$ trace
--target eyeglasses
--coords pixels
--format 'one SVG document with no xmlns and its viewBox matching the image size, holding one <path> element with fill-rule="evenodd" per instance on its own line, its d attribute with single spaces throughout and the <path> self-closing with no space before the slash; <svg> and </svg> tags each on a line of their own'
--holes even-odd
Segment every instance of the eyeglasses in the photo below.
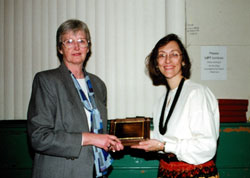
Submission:
<svg viewBox="0 0 250 178">
<path fill-rule="evenodd" d="M 169 53 L 169 54 L 161 52 L 158 54 L 157 59 L 160 60 L 165 60 L 167 56 L 169 59 L 179 59 L 182 54 L 181 54 L 177 51 L 173 51 Z"/>
<path fill-rule="evenodd" d="M 75 47 L 75 42 L 77 42 L 77 44 L 79 47 L 80 48 L 84 48 L 88 47 L 89 41 L 88 41 L 85 39 L 79 39 L 76 41 L 72 39 L 68 39 L 62 42 L 64 46 L 68 48 L 72 48 Z"/>
</svg>

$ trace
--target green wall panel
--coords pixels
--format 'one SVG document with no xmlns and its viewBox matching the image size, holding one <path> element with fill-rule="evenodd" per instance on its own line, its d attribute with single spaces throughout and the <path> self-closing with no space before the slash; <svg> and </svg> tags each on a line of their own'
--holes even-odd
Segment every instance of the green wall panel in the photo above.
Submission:
<svg viewBox="0 0 250 178">
<path fill-rule="evenodd" d="M 235 168 L 242 167 L 250 167 L 250 124 L 238 124 L 234 123 L 236 124 L 221 124 L 219 144 L 218 142 L 217 158 L 218 158 L 216 162 L 218 167 L 220 168 L 229 167 Z"/>
<path fill-rule="evenodd" d="M 250 123 L 229 123 L 231 124 L 222 123 L 220 130 L 220 138 L 218 142 L 218 148 L 216 158 L 216 162 L 219 172 L 221 178 L 250 178 Z M 29 148 L 27 139 L 26 126 L 26 121 L 0 121 L 0 164 L 1 178 L 31 178 L 32 162 L 32 152 Z M 159 163 L 156 153 L 149 153 L 138 150 L 130 149 L 125 149 L 124 151 L 112 153 L 114 160 L 109 178 L 126 178 L 131 177 L 142 178 L 152 178 L 157 176 L 158 165 Z"/>
<path fill-rule="evenodd" d="M 250 169 L 248 168 L 223 168 L 219 169 L 220 178 L 250 178 Z"/>
<path fill-rule="evenodd" d="M 144 168 L 138 169 L 121 169 L 117 168 L 116 170 L 112 171 L 110 175 L 109 174 L 109 178 L 126 178 L 124 177 L 129 178 L 156 178 L 157 176 L 157 169 L 148 168 L 142 169 Z"/>
<path fill-rule="evenodd" d="M 31 178 L 31 171 L 32 171 L 30 167 L 27 169 L 20 169 L 14 168 L 10 169 L 12 168 L 8 169 L 0 169 L 1 175 L 0 177 L 3 178 Z"/>
</svg>

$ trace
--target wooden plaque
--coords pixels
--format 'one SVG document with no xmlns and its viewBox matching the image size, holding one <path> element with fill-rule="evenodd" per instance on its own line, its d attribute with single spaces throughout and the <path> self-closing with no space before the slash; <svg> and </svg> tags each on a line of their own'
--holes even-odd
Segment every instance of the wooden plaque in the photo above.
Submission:
<svg viewBox="0 0 250 178">
<path fill-rule="evenodd" d="M 137 118 L 133 118 L 119 119 L 111 120 L 110 123 L 110 134 L 113 135 L 117 136 L 122 142 L 123 145 L 125 146 L 129 146 L 137 144 L 141 141 L 148 139 L 150 136 L 150 119 L 148 118 L 139 117 Z"/>
</svg>

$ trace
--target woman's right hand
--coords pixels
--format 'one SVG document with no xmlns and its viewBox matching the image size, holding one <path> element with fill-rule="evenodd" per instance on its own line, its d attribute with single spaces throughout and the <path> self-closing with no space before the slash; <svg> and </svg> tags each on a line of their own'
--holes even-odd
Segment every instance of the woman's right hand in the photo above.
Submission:
<svg viewBox="0 0 250 178">
<path fill-rule="evenodd" d="M 87 133 L 82 133 L 82 145 L 93 145 L 103 149 L 106 151 L 114 151 L 112 152 L 123 150 L 124 148 L 124 147 L 121 142 L 116 136 L 107 134 L 103 134 Z"/>
<path fill-rule="evenodd" d="M 164 145 L 166 145 L 162 142 L 158 140 L 154 139 L 150 139 L 148 140 L 139 142 L 139 144 L 137 145 L 132 145 L 131 148 L 138 149 L 142 149 L 146 151 L 146 152 L 153 151 L 164 151 Z"/>
</svg>

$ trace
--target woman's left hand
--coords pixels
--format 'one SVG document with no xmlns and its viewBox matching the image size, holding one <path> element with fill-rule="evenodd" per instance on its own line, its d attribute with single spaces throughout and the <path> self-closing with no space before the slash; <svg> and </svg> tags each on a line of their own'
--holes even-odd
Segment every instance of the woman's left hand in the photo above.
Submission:
<svg viewBox="0 0 250 178">
<path fill-rule="evenodd" d="M 82 133 L 82 145 L 93 145 L 103 149 L 106 151 L 111 151 L 115 152 L 116 151 L 120 151 L 124 149 L 124 147 L 121 142 L 116 136 L 107 134 L 99 134 L 91 133 L 85 132 L 87 133 Z"/>
<path fill-rule="evenodd" d="M 146 152 L 153 151 L 163 151 L 164 149 L 164 143 L 158 140 L 154 139 L 152 139 L 148 140 L 139 142 L 139 145 L 132 145 L 131 148 L 140 149 L 142 149 L 146 151 Z"/>
</svg>

